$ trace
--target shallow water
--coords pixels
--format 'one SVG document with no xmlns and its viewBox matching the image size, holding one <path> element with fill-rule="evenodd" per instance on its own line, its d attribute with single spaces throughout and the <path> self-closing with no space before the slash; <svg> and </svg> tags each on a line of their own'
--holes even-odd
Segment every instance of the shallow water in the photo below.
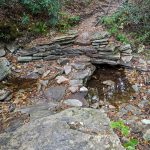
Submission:
<svg viewBox="0 0 150 150">
<path fill-rule="evenodd" d="M 132 86 L 129 82 L 124 72 L 124 68 L 123 68 L 119 66 L 99 65 L 101 66 L 97 66 L 97 68 L 91 79 L 88 83 L 88 87 L 91 88 L 97 88 L 98 92 L 98 93 L 100 100 L 107 101 L 114 105 L 115 105 L 126 102 L 130 99 L 134 92 L 133 88 L 132 90 Z M 104 84 L 104 80 L 106 83 L 107 81 L 111 84 L 109 85 Z"/>
</svg>

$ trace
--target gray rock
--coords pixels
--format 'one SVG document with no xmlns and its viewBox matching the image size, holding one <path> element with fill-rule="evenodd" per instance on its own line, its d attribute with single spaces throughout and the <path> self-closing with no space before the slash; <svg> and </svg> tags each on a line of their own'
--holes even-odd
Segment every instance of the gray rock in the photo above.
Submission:
<svg viewBox="0 0 150 150">
<path fill-rule="evenodd" d="M 76 58 L 76 62 L 82 62 L 80 63 L 90 62 L 91 61 L 90 57 L 89 57 L 82 55 L 83 56 L 78 56 L 80 57 Z"/>
<path fill-rule="evenodd" d="M 101 52 L 105 52 L 107 54 L 109 52 L 111 52 L 113 54 L 116 48 L 114 45 L 110 45 L 108 46 L 107 46 L 103 48 L 98 48 L 97 51 Z"/>
<path fill-rule="evenodd" d="M 121 57 L 122 61 L 125 63 L 127 63 L 131 61 L 133 57 L 132 55 L 126 55 L 125 57 L 125 55 Z"/>
<path fill-rule="evenodd" d="M 38 73 L 34 72 L 30 72 L 32 73 L 28 73 L 27 76 L 24 77 L 27 79 L 38 79 L 39 77 Z"/>
<path fill-rule="evenodd" d="M 106 38 L 110 37 L 110 33 L 106 31 L 99 31 L 101 32 L 97 32 L 92 35 L 92 40 L 97 40 Z"/>
<path fill-rule="evenodd" d="M 65 74 L 67 75 L 71 72 L 72 68 L 70 65 L 65 65 L 64 68 Z"/>
<path fill-rule="evenodd" d="M 71 93 L 76 93 L 78 91 L 79 87 L 77 86 L 71 86 L 73 87 L 69 87 L 69 91 L 71 91 Z"/>
<path fill-rule="evenodd" d="M 144 135 L 143 134 L 143 138 L 147 141 L 150 141 L 150 129 L 148 129 Z"/>
<path fill-rule="evenodd" d="M 92 58 L 91 61 L 93 64 L 105 64 L 116 65 L 120 64 L 120 61 L 116 61 L 105 59 L 97 58 L 99 59 L 95 58 Z"/>
<path fill-rule="evenodd" d="M 149 104 L 149 101 L 147 100 L 141 100 L 143 101 L 139 102 L 138 106 L 141 108 L 143 108 Z"/>
<path fill-rule="evenodd" d="M 69 106 L 77 107 L 81 107 L 83 105 L 82 102 L 76 99 L 67 99 L 66 101 L 65 99 L 63 103 Z"/>
<path fill-rule="evenodd" d="M 6 77 L 11 73 L 10 66 L 8 65 L 10 65 L 9 61 L 5 58 L 0 58 L 0 81 L 4 79 Z"/>
<path fill-rule="evenodd" d="M 61 58 L 57 60 L 57 63 L 61 65 L 67 65 L 65 64 L 69 63 L 69 59 L 65 58 Z"/>
<path fill-rule="evenodd" d="M 80 92 L 88 92 L 88 89 L 87 88 L 83 86 L 83 87 L 80 88 Z"/>
<path fill-rule="evenodd" d="M 4 48 L 0 48 L 0 57 L 1 57 L 5 56 L 6 52 L 5 52 Z"/>
<path fill-rule="evenodd" d="M 139 108 L 134 106 L 130 104 L 126 106 L 125 109 L 130 112 L 131 112 L 135 115 L 140 115 L 142 113 L 140 109 Z"/>
<path fill-rule="evenodd" d="M 68 82 L 70 80 L 63 76 L 57 76 L 56 79 L 58 84 L 65 83 L 63 82 Z"/>
<path fill-rule="evenodd" d="M 95 66 L 91 66 L 91 68 L 87 68 L 86 70 L 75 72 L 72 74 L 72 78 L 77 80 L 80 79 L 85 80 L 86 78 L 86 80 L 90 78 L 88 77 L 92 77 L 91 76 L 95 70 L 96 69 Z"/>
<path fill-rule="evenodd" d="M 0 137 L 1 149 L 5 150 L 12 149 L 16 149 L 20 150 L 25 149 L 31 149 L 35 150 L 39 149 L 46 150 L 79 150 L 77 149 L 84 150 L 125 150 L 121 144 L 119 139 L 110 126 L 109 127 L 110 121 L 105 113 L 104 115 L 103 111 L 87 108 L 71 108 L 64 111 L 54 115 L 33 121 L 21 127 L 14 132 L 1 134 Z"/>
<path fill-rule="evenodd" d="M 18 62 L 27 62 L 32 61 L 32 56 L 28 56 L 24 57 L 18 57 Z"/>
<path fill-rule="evenodd" d="M 90 37 L 89 33 L 87 32 L 82 33 L 80 34 L 75 42 L 75 44 L 83 46 L 81 45 L 86 46 L 87 46 L 91 44 Z"/>
<path fill-rule="evenodd" d="M 11 93 L 10 91 L 4 90 L 0 90 L 0 101 L 4 101 Z"/>
<path fill-rule="evenodd" d="M 75 35 L 67 35 L 55 37 L 53 41 L 56 42 L 60 42 L 72 40 L 76 38 L 77 37 L 76 33 Z"/>
<path fill-rule="evenodd" d="M 140 85 L 136 83 L 135 85 L 132 85 L 132 89 L 133 88 L 135 92 L 139 92 L 140 90 Z"/>
<path fill-rule="evenodd" d="M 62 100 L 63 97 L 65 93 L 66 89 L 66 87 L 62 86 L 58 86 L 54 87 L 51 87 L 44 91 L 44 94 L 48 101 L 57 101 L 57 102 L 61 100 Z"/>
<path fill-rule="evenodd" d="M 44 60 L 55 60 L 60 58 L 60 56 L 50 55 L 46 57 L 45 56 Z"/>
<path fill-rule="evenodd" d="M 49 116 L 55 113 L 55 108 L 59 105 L 56 103 L 49 102 L 51 103 L 45 103 L 36 105 L 30 106 L 23 108 L 16 109 L 15 112 L 18 112 L 19 111 L 24 114 L 24 113 L 30 115 L 30 121 L 33 121 L 37 119 Z"/>
<path fill-rule="evenodd" d="M 11 43 L 6 45 L 7 50 L 9 50 L 12 54 L 16 49 L 16 47 L 14 43 Z"/>
<path fill-rule="evenodd" d="M 70 86 L 82 86 L 83 84 L 83 80 L 70 80 L 69 83 Z"/>
<path fill-rule="evenodd" d="M 150 120 L 146 119 L 144 119 L 140 121 L 143 122 L 141 123 L 148 125 L 150 124 Z"/>
<path fill-rule="evenodd" d="M 73 63 L 71 64 L 75 69 L 80 70 L 84 70 L 86 67 L 86 63 Z"/>
<path fill-rule="evenodd" d="M 125 44 L 127 45 L 123 45 L 120 47 L 120 51 L 125 51 L 131 49 L 131 45 L 129 44 Z"/>
</svg>

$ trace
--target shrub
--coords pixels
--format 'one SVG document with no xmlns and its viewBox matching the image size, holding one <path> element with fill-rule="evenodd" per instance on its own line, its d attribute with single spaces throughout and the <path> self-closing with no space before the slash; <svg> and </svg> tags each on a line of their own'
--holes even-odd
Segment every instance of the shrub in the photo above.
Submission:
<svg viewBox="0 0 150 150">
<path fill-rule="evenodd" d="M 41 14 L 45 14 L 48 15 L 49 19 L 50 19 L 49 23 L 52 25 L 56 25 L 56 24 L 58 20 L 58 13 L 60 8 L 60 4 L 59 0 L 21 0 L 21 2 L 25 7 L 27 10 L 31 11 L 33 15 Z"/>
<path fill-rule="evenodd" d="M 116 28 L 119 30 L 126 32 L 126 31 L 135 33 L 136 41 L 142 43 L 150 44 L 150 10 L 150 0 L 145 0 L 141 1 L 139 0 L 135 0 L 134 3 L 124 3 L 122 7 L 116 12 L 111 16 L 103 17 L 102 19 L 102 23 L 107 26 L 106 27 L 110 29 L 115 27 Z M 114 30 L 113 28 L 113 33 L 117 30 L 116 29 Z M 119 38 L 120 40 L 120 37 Z"/>
</svg>

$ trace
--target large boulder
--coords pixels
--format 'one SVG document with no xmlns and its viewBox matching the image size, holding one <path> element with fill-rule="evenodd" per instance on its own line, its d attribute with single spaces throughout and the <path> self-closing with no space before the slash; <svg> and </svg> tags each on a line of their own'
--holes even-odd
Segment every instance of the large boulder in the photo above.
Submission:
<svg viewBox="0 0 150 150">
<path fill-rule="evenodd" d="M 0 137 L 1 149 L 5 150 L 12 149 L 10 150 L 16 149 L 20 150 L 25 149 L 30 150 L 28 149 L 36 150 L 40 149 L 45 150 L 79 150 L 77 149 L 84 150 L 124 150 L 117 136 L 113 131 L 110 126 L 110 121 L 106 115 L 103 111 L 89 108 L 71 108 L 57 114 L 42 118 L 43 119 L 38 119 L 27 124 L 21 127 L 14 132 L 1 134 Z"/>
<path fill-rule="evenodd" d="M 10 72 L 10 65 L 9 67 L 10 64 L 8 60 L 6 58 L 2 57 L 1 59 L 0 57 L 0 81 L 4 79 L 6 77 L 7 77 Z"/>
</svg>

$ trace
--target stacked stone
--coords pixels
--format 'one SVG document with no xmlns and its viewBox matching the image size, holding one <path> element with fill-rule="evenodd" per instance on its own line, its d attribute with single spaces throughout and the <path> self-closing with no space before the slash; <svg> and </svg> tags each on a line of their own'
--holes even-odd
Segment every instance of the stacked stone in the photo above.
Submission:
<svg viewBox="0 0 150 150">
<path fill-rule="evenodd" d="M 40 45 L 27 50 L 23 50 L 20 52 L 18 52 L 22 55 L 19 57 L 18 58 L 18 62 L 27 62 L 37 60 L 43 59 L 46 60 L 54 60 L 59 58 L 62 57 L 66 56 L 66 53 L 68 53 L 68 54 L 72 52 L 73 54 L 73 52 L 67 49 L 64 50 L 64 46 L 69 46 L 67 45 L 73 44 L 74 40 L 75 42 L 76 35 L 67 35 L 69 36 L 64 36 L 56 38 L 50 43 L 46 45 L 47 44 L 43 45 Z"/>
<path fill-rule="evenodd" d="M 117 47 L 114 44 L 112 45 L 109 44 L 109 39 L 110 35 L 106 32 L 101 32 L 103 33 L 99 33 L 99 37 L 97 34 L 96 38 L 95 36 L 92 42 L 92 46 L 97 50 L 97 53 L 92 55 L 91 54 L 92 60 L 92 62 L 97 64 L 101 64 L 105 63 L 108 64 L 112 64 L 114 65 L 119 63 L 120 59 L 120 52 L 117 51 Z"/>
<path fill-rule="evenodd" d="M 121 46 L 119 49 L 119 50 L 121 54 L 121 59 L 123 62 L 124 63 L 129 63 L 131 61 L 133 56 L 132 53 L 131 45 L 129 44 L 128 44 Z"/>
<path fill-rule="evenodd" d="M 62 46 L 70 44 L 68 45 L 72 45 L 74 43 L 77 36 L 77 34 L 72 34 L 74 35 L 69 35 L 65 36 L 57 37 L 54 39 L 53 43 L 56 43 Z"/>
</svg>

